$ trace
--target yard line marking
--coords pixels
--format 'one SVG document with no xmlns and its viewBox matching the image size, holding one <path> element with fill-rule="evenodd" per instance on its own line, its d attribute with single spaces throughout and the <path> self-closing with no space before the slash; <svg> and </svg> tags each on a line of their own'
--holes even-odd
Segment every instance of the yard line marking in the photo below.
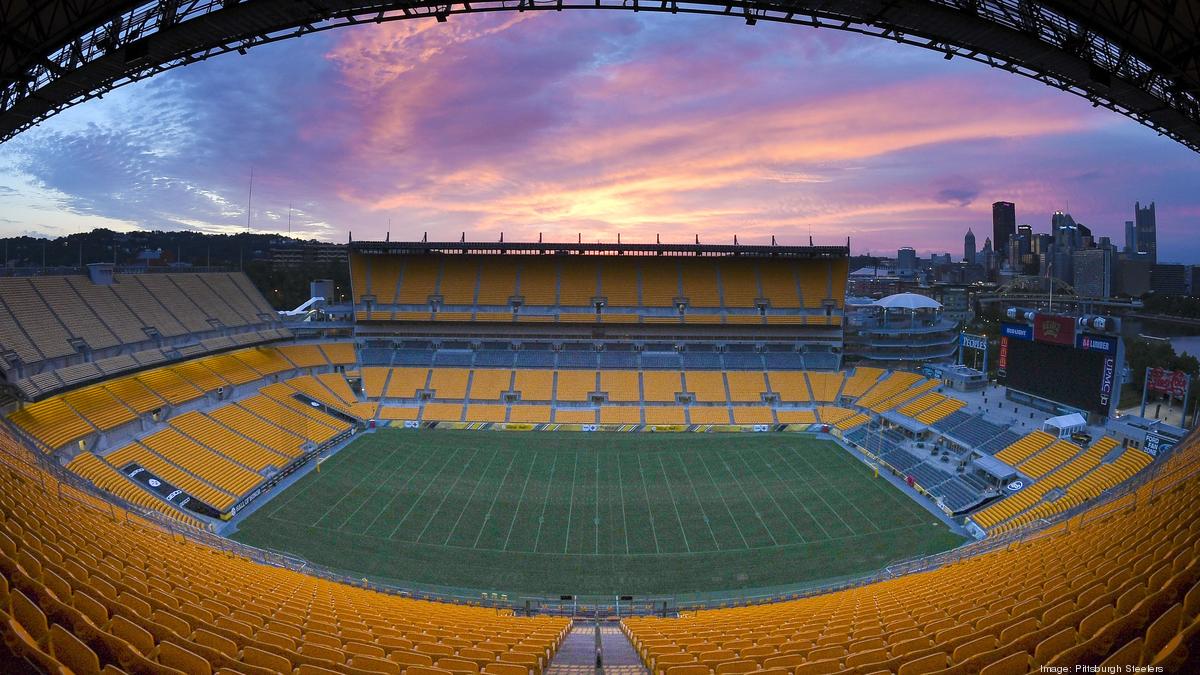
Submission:
<svg viewBox="0 0 1200 675">
<path fill-rule="evenodd" d="M 338 531 L 364 506 L 376 495 L 386 482 L 387 478 L 378 482 L 376 486 L 368 497 L 364 500 L 352 511 L 343 519 L 342 523 L 337 526 Z M 397 472 L 403 469 L 413 457 L 413 454 L 409 454 L 399 466 L 389 474 L 389 478 Z M 396 446 L 389 455 L 390 459 L 399 446 Z"/>
<path fill-rule="evenodd" d="M 380 516 L 387 511 L 391 504 L 403 491 L 413 479 L 413 478 L 419 474 L 432 459 L 435 455 L 432 453 L 428 453 L 424 461 L 416 471 L 410 474 L 402 486 L 391 495 L 382 508 L 376 515 L 368 525 L 363 533 L 369 532 L 378 520 Z M 393 473 L 388 479 L 389 480 L 397 474 Z"/>
<path fill-rule="evenodd" d="M 519 499 L 510 524 L 502 550 L 507 550 L 508 543 L 510 539 L 525 496 L 528 484 L 534 468 L 537 464 L 538 451 L 535 450 L 531 464 L 527 473 Z"/>
<path fill-rule="evenodd" d="M 599 554 L 599 534 L 600 512 L 600 455 L 598 451 L 596 454 L 595 477 L 595 501 L 596 505 L 594 522 L 595 534 L 594 554 Z"/>
<path fill-rule="evenodd" d="M 293 484 L 293 486 L 298 488 L 295 493 L 282 500 L 270 510 L 268 517 L 273 518 L 283 509 L 298 497 L 305 493 L 319 482 L 317 474 L 311 470 L 310 472 Z M 310 479 L 305 485 L 301 486 L 298 484 L 305 479 Z M 330 470 L 335 467 L 329 467 Z"/>
<path fill-rule="evenodd" d="M 445 463 L 440 467 L 435 475 L 428 480 L 418 498 L 412 503 L 393 529 L 388 535 L 388 539 L 392 539 L 403 523 L 411 513 L 417 504 L 421 501 L 431 485 L 435 482 L 437 478 L 446 467 L 449 466 L 451 460 L 460 453 L 456 448 L 447 458 Z"/>
<path fill-rule="evenodd" d="M 639 476 L 642 484 L 647 506 L 652 533 L 655 543 L 656 549 L 656 553 L 661 553 L 661 548 L 656 533 L 652 508 L 650 505 L 650 500 L 641 461 L 640 453 L 637 458 L 639 469 Z"/>
<path fill-rule="evenodd" d="M 350 490 L 346 491 L 332 504 L 324 512 L 313 524 L 314 526 L 319 525 L 320 522 L 350 494 L 360 486 L 367 478 L 373 474 L 386 459 L 386 457 L 376 462 L 374 466 L 361 477 Z M 392 453 L 387 456 L 390 457 Z"/>
<path fill-rule="evenodd" d="M 737 485 L 739 490 L 752 509 L 755 517 L 759 520 L 760 524 L 764 529 L 772 541 L 773 545 L 779 545 L 770 528 L 767 525 L 755 503 L 751 499 L 749 495 L 725 459 L 721 457 L 722 464 L 726 471 Z"/>
<path fill-rule="evenodd" d="M 703 452 L 696 452 L 709 478 L 714 490 L 721 499 L 723 504 L 741 539 L 745 548 L 751 549 L 740 527 L 722 491 L 717 487 L 717 483 L 705 459 Z"/>
<path fill-rule="evenodd" d="M 284 508 L 297 498 L 319 483 L 319 476 L 316 476 L 314 472 L 310 472 L 300 480 L 306 479 L 310 476 L 315 476 L 312 480 L 300 488 L 296 493 L 289 496 L 268 514 L 268 518 L 273 518 Z M 332 471 L 337 469 L 346 461 L 353 462 L 353 456 L 359 453 L 348 453 L 344 455 L 340 450 L 328 460 L 331 465 L 327 467 L 327 471 Z M 348 445 L 342 449 L 349 449 Z M 299 481 L 294 485 L 299 485 Z M 337 460 L 335 464 L 333 460 Z"/>
<path fill-rule="evenodd" d="M 479 451 L 477 447 L 468 461 L 464 463 L 462 468 L 459 473 L 444 494 L 434 512 L 429 518 L 414 542 L 419 543 L 430 524 L 435 520 L 449 496 L 454 493 L 455 488 L 468 468 L 473 462 Z"/>
<path fill-rule="evenodd" d="M 788 514 L 779 504 L 774 495 L 774 491 L 767 487 L 765 483 L 758 476 L 745 457 L 746 453 L 738 452 L 738 456 L 760 485 L 770 498 L 776 509 L 782 514 L 789 525 L 801 540 L 801 544 L 808 542 L 795 525 Z M 769 466 L 775 474 L 778 478 L 778 473 L 774 471 L 774 466 Z"/>
<path fill-rule="evenodd" d="M 827 530 L 823 526 L 820 521 L 808 508 L 803 499 L 796 493 L 792 487 L 772 465 L 772 469 L 786 487 L 796 501 L 810 518 L 824 534 L 827 540 L 832 540 L 832 538 Z M 783 459 L 783 457 L 776 448 L 775 452 Z"/>
<path fill-rule="evenodd" d="M 574 454 L 574 462 L 571 483 L 571 489 L 568 501 L 569 507 L 566 532 L 565 535 L 563 551 L 564 555 L 568 552 L 571 521 L 573 510 L 573 499 L 575 488 L 575 482 L 577 474 L 579 452 L 574 453 Z"/>
<path fill-rule="evenodd" d="M 852 533 L 857 534 L 857 531 L 847 523 L 837 510 L 824 498 L 823 491 L 812 486 L 810 478 L 799 472 L 790 459 L 776 448 L 775 451 L 807 488 L 817 496 L 822 502 L 848 530 Z M 788 448 L 794 453 L 796 453 L 795 448 Z"/>
<path fill-rule="evenodd" d="M 706 525 L 714 542 L 716 549 L 720 551 L 720 544 L 715 535 L 705 509 L 703 502 L 700 498 L 694 482 L 691 478 L 687 466 L 679 452 L 674 452 L 675 455 L 684 471 L 685 475 L 700 508 L 703 519 Z"/>
<path fill-rule="evenodd" d="M 834 508 L 824 496 L 824 490 L 813 487 L 811 478 L 802 474 L 790 460 L 787 456 L 780 453 L 791 469 L 804 483 L 837 518 L 850 531 L 856 533 L 857 531 L 844 520 L 839 511 Z M 799 454 L 795 448 L 788 448 L 794 454 Z M 805 462 L 810 468 L 811 463 Z"/>
<path fill-rule="evenodd" d="M 544 517 L 549 500 L 550 491 L 553 485 L 553 479 L 557 462 L 558 453 L 556 452 L 553 459 L 550 476 L 547 482 L 546 492 L 543 499 L 543 506 L 541 514 L 539 518 L 537 532 L 535 536 L 535 543 L 532 552 L 537 553 L 537 548 L 540 541 L 540 535 L 544 521 Z"/>
<path fill-rule="evenodd" d="M 659 453 L 658 459 L 667 489 L 667 492 L 671 499 L 687 552 L 691 553 L 690 545 L 688 541 L 686 532 L 683 526 L 677 503 L 675 499 L 674 492 L 671 488 L 669 478 L 665 471 L 665 466 L 663 462 L 661 453 Z"/>
<path fill-rule="evenodd" d="M 624 484 L 621 468 L 621 453 L 617 452 L 617 459 L 618 482 L 617 486 L 621 504 L 622 521 L 625 539 L 625 550 L 626 554 L 630 554 L 629 541 L 629 537 L 624 496 L 623 490 Z"/>
<path fill-rule="evenodd" d="M 834 491 L 842 500 L 846 502 L 878 532 L 882 529 L 870 518 L 858 508 L 854 501 L 845 496 L 844 491 Z M 828 484 L 833 485 L 828 477 L 823 474 L 817 466 L 810 462 L 793 447 L 793 452 L 795 452 L 799 458 L 812 468 L 815 473 L 819 476 Z"/>
<path fill-rule="evenodd" d="M 484 516 L 479 532 L 473 545 L 473 548 L 477 547 L 481 536 L 487 525 L 498 496 L 503 490 L 504 485 L 515 461 L 517 454 L 518 453 L 514 452 L 509 464 L 504 475 L 498 485 L 495 493 L 487 511 Z"/>
<path fill-rule="evenodd" d="M 904 504 L 909 513 L 919 518 L 924 519 L 928 514 L 922 507 L 904 493 L 894 488 L 889 481 L 886 487 L 878 483 L 880 482 L 872 479 L 872 483 L 878 489 L 885 493 L 895 502 Z M 848 452 L 838 453 L 846 458 L 845 460 L 862 467 L 862 463 L 850 456 Z"/>
<path fill-rule="evenodd" d="M 476 482 L 457 519 L 447 535 L 443 545 L 448 544 L 450 538 L 460 522 L 462 517 L 468 509 L 477 491 L 480 484 L 484 482 L 487 472 L 495 458 L 499 455 L 499 450 L 494 450 L 479 478 Z"/>
</svg>

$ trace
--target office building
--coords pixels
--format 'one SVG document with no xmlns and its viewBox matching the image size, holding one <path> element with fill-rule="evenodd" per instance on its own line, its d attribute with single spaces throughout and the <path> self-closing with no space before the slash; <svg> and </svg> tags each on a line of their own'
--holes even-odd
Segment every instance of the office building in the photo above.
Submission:
<svg viewBox="0 0 1200 675">
<path fill-rule="evenodd" d="M 1074 279 L 1073 286 L 1078 296 L 1088 298 L 1108 298 L 1111 294 L 1112 268 L 1112 251 L 1106 248 L 1076 250 L 1072 254 L 1072 263 Z"/>
<path fill-rule="evenodd" d="M 1123 253 L 1118 258 L 1116 293 L 1133 297 L 1140 297 L 1150 290 L 1151 277 L 1148 256 L 1136 253 L 1128 254 Z"/>
<path fill-rule="evenodd" d="M 1015 206 L 1012 202 L 999 201 L 992 204 L 993 229 L 992 238 L 996 251 L 1002 253 L 1007 250 L 1007 243 L 1016 234 Z"/>
<path fill-rule="evenodd" d="M 1136 243 L 1138 252 L 1147 254 L 1151 265 L 1157 264 L 1157 249 L 1155 203 L 1151 202 L 1147 207 L 1141 207 L 1140 202 L 1135 202 L 1135 229 Z"/>
<path fill-rule="evenodd" d="M 975 236 L 970 228 L 964 238 L 964 252 L 963 261 L 968 264 L 974 264 L 976 261 L 976 241 Z"/>
<path fill-rule="evenodd" d="M 1187 294 L 1187 277 L 1185 264 L 1150 264 L 1150 290 L 1157 294 L 1179 296 Z"/>
</svg>

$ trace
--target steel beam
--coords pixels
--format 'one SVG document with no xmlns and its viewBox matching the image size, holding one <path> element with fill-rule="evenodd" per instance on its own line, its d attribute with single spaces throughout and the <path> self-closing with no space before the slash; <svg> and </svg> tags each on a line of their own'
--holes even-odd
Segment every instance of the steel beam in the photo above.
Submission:
<svg viewBox="0 0 1200 675">
<path fill-rule="evenodd" d="M 108 0 L 19 0 L 10 7 L 0 32 L 0 142 L 68 107 L 128 83 L 224 53 L 347 25 L 424 18 L 446 21 L 459 14 L 510 11 L 616 10 L 728 16 L 748 24 L 766 21 L 846 31 L 886 39 L 980 62 L 1034 79 L 1121 113 L 1200 152 L 1200 3 L 1169 0 L 697 0 L 645 3 L 634 0 L 487 0 L 472 2 L 352 0 L 163 0 L 137 3 Z"/>
</svg>

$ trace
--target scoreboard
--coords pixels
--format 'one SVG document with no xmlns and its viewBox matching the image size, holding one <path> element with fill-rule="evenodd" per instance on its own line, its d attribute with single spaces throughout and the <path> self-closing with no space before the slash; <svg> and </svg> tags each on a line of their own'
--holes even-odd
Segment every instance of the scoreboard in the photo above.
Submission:
<svg viewBox="0 0 1200 675">
<path fill-rule="evenodd" d="M 1092 413 L 1108 416 L 1117 396 L 1119 357 L 1119 337 L 1112 335 L 1101 335 L 1077 331 L 1073 318 L 1037 314 L 1033 325 L 1002 323 L 998 364 L 998 380 L 1010 389 Z"/>
</svg>

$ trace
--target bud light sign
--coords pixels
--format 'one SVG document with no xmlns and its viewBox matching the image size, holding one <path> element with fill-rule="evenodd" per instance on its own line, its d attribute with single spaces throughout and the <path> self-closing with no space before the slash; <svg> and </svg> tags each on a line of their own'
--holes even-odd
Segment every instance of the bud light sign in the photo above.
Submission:
<svg viewBox="0 0 1200 675">
<path fill-rule="evenodd" d="M 1031 327 L 1025 325 L 1004 323 L 1001 327 L 1001 336 L 1023 340 L 1031 340 L 1033 336 Z"/>
</svg>

